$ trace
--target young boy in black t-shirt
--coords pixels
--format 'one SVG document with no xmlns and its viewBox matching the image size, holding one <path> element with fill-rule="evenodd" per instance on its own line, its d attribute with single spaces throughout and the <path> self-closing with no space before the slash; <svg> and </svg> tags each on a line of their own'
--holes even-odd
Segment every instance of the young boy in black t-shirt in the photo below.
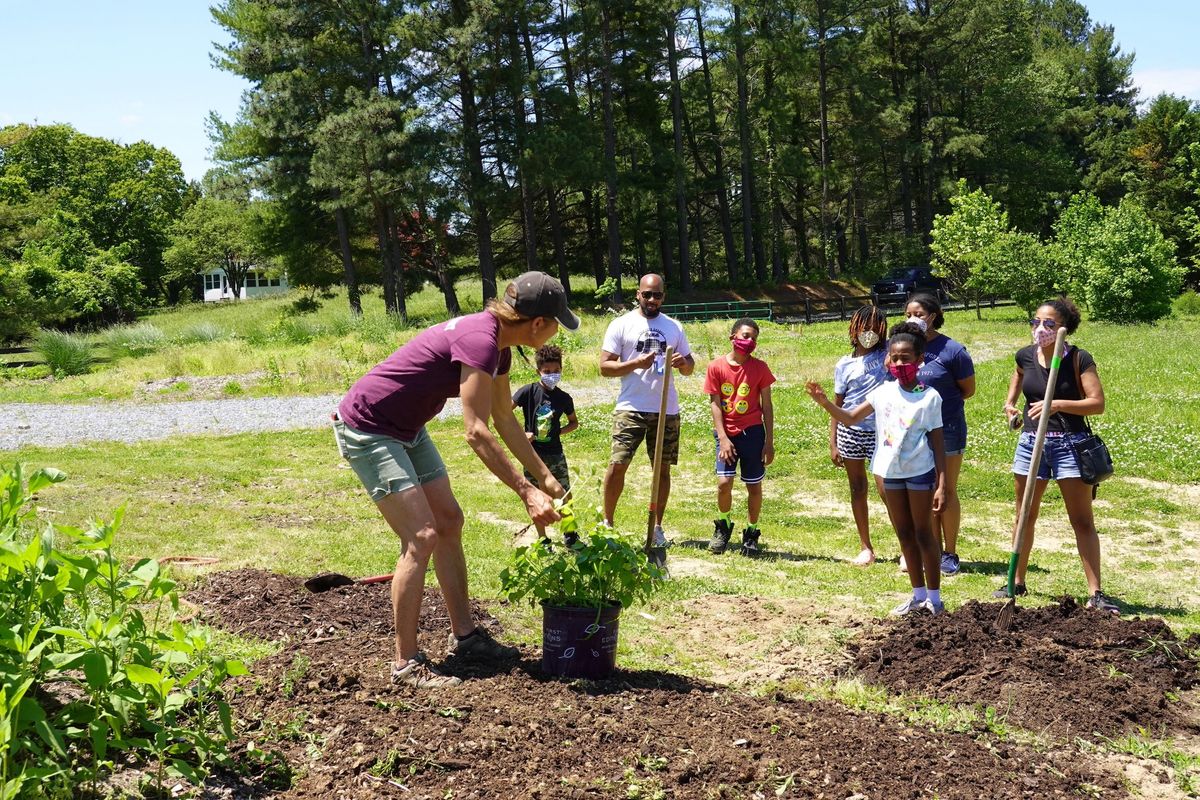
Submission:
<svg viewBox="0 0 1200 800">
<path fill-rule="evenodd" d="M 562 354 L 560 348 L 545 344 L 536 352 L 536 365 L 541 381 L 523 386 L 513 395 L 513 409 L 520 407 L 523 413 L 525 431 L 535 451 L 565 491 L 570 492 L 569 470 L 560 437 L 577 429 L 579 425 L 571 396 L 557 386 L 561 379 L 562 367 Z M 579 537 L 572 532 L 563 535 L 568 547 Z M 537 530 L 539 535 L 545 539 L 545 528 L 538 523 Z M 536 485 L 538 481 L 526 470 L 524 476 Z M 567 416 L 567 425 L 561 425 L 561 418 Z"/>
</svg>

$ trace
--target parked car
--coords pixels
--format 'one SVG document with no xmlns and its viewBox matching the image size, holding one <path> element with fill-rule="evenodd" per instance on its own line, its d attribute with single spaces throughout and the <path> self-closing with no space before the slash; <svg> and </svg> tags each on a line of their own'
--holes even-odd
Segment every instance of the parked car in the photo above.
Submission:
<svg viewBox="0 0 1200 800">
<path fill-rule="evenodd" d="M 929 268 L 917 267 L 896 268 L 872 285 L 871 292 L 877 304 L 904 300 L 913 293 L 926 292 L 935 295 L 941 302 L 947 299 L 944 281 L 933 275 Z"/>
</svg>

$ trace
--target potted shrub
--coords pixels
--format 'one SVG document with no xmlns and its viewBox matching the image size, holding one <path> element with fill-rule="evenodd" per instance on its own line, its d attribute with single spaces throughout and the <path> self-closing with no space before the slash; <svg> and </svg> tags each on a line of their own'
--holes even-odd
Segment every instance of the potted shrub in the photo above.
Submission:
<svg viewBox="0 0 1200 800">
<path fill-rule="evenodd" d="M 664 574 L 661 569 L 649 562 L 644 552 L 630 540 L 616 533 L 593 527 L 590 534 L 582 536 L 570 547 L 543 539 L 515 551 L 510 565 L 500 573 L 502 590 L 511 601 L 527 600 L 540 603 L 543 609 L 543 668 L 548 674 L 573 678 L 599 678 L 608 676 L 615 666 L 620 610 L 639 600 L 646 600 Z M 568 530 L 573 519 L 564 513 L 564 525 Z"/>
</svg>

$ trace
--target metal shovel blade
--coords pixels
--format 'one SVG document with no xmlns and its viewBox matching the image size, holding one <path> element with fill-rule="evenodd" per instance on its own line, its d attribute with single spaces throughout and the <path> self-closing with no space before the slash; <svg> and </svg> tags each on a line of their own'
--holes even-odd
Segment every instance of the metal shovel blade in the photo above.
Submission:
<svg viewBox="0 0 1200 800">
<path fill-rule="evenodd" d="M 342 574 L 326 572 L 316 575 L 304 581 L 304 586 L 309 592 L 316 593 L 324 592 L 334 588 L 351 585 L 356 582 L 352 579 Z"/>
</svg>

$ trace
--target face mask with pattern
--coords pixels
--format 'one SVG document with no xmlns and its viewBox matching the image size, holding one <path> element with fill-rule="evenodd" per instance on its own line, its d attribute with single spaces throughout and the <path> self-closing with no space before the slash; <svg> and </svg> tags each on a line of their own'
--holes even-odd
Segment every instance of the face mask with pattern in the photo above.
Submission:
<svg viewBox="0 0 1200 800">
<path fill-rule="evenodd" d="M 547 389 L 554 389 L 561 380 L 562 376 L 561 373 L 543 373 L 541 376 L 541 381 Z"/>
<path fill-rule="evenodd" d="M 857 336 L 859 345 L 868 350 L 874 347 L 880 340 L 879 334 L 872 330 L 864 330 Z"/>
<path fill-rule="evenodd" d="M 918 370 L 918 365 L 914 363 L 908 363 L 904 364 L 889 364 L 888 371 L 904 386 L 910 385 L 916 381 Z"/>
<path fill-rule="evenodd" d="M 1050 346 L 1055 341 L 1056 335 L 1055 330 L 1039 325 L 1033 329 L 1032 334 L 1033 343 L 1042 348 Z"/>
</svg>

